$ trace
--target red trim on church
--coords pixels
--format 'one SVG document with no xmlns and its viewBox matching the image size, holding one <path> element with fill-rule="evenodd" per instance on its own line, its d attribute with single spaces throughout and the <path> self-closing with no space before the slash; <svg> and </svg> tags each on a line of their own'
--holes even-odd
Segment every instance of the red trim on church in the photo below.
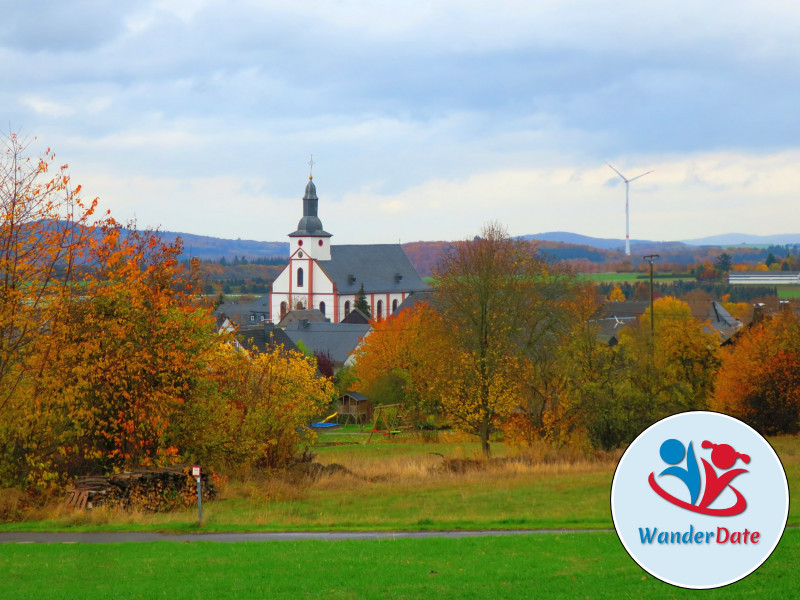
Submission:
<svg viewBox="0 0 800 600">
<path fill-rule="evenodd" d="M 308 262 L 309 266 L 308 267 L 309 271 L 308 280 L 308 285 L 307 304 L 306 308 L 311 309 L 314 307 L 313 304 L 313 259 L 309 256 Z"/>
<path fill-rule="evenodd" d="M 338 295 L 338 291 L 337 287 L 335 283 L 332 284 L 333 296 L 333 318 L 332 323 L 339 323 L 339 316 Z"/>
</svg>

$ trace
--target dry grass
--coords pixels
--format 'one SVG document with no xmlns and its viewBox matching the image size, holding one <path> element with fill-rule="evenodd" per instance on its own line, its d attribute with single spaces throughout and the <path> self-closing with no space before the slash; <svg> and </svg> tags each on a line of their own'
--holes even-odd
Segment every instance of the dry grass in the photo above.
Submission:
<svg viewBox="0 0 800 600">
<path fill-rule="evenodd" d="M 448 486 L 458 483 L 466 485 L 494 483 L 498 484 L 503 481 L 533 481 L 560 476 L 607 472 L 613 468 L 621 453 L 611 453 L 590 458 L 580 453 L 568 449 L 557 452 L 543 445 L 522 451 L 500 452 L 503 456 L 487 459 L 474 449 L 467 449 L 457 446 L 446 455 L 436 451 L 388 457 L 345 450 L 328 452 L 316 459 L 323 464 L 342 464 L 351 474 L 336 474 L 310 483 L 309 488 L 328 491 L 362 488 L 388 483 L 394 486 L 407 486 L 421 489 L 439 486 Z"/>
<path fill-rule="evenodd" d="M 516 450 L 493 444 L 494 458 L 486 460 L 474 442 L 423 444 L 385 442 L 377 445 L 356 445 L 327 448 L 316 457 L 315 463 L 300 463 L 285 472 L 250 472 L 233 475 L 219 492 L 219 502 L 204 504 L 204 526 L 222 530 L 360 527 L 444 527 L 501 526 L 504 521 L 530 524 L 542 514 L 542 506 L 553 506 L 554 519 L 562 518 L 570 489 L 591 490 L 590 497 L 603 495 L 619 453 L 590 457 L 574 450 L 555 451 L 545 446 Z M 71 511 L 61 500 L 29 511 L 21 518 L 12 519 L 47 528 L 78 528 L 114 530 L 177 530 L 196 526 L 196 513 L 193 509 L 164 513 L 98 508 L 87 512 Z M 590 507 L 586 511 L 595 521 L 602 510 Z M 14 500 L 9 494 L 6 506 Z"/>
</svg>

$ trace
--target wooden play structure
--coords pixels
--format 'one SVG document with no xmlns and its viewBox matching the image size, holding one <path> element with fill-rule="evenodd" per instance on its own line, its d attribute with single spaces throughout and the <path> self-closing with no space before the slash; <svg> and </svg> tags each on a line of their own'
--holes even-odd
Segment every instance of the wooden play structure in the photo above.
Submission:
<svg viewBox="0 0 800 600">
<path fill-rule="evenodd" d="M 358 424 L 365 424 L 373 417 L 373 408 L 368 398 L 360 393 L 354 392 L 348 392 L 339 397 L 337 403 L 337 422 L 340 424 L 346 424 L 350 422 Z"/>
</svg>

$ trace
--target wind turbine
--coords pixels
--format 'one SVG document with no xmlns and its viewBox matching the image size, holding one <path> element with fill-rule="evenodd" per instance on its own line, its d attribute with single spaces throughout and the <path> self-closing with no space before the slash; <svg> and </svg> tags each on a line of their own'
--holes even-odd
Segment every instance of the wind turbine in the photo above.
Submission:
<svg viewBox="0 0 800 600">
<path fill-rule="evenodd" d="M 607 162 L 605 163 L 625 182 L 626 196 L 625 210 L 626 214 L 626 230 L 625 251 L 626 255 L 630 255 L 629 217 L 629 183 L 646 175 L 653 172 L 652 170 L 639 175 L 633 178 L 628 179 Z"/>
</svg>

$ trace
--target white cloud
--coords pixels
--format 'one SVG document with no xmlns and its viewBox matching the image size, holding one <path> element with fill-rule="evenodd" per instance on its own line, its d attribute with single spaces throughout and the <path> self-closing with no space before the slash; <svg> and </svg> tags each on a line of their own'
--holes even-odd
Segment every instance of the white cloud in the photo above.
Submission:
<svg viewBox="0 0 800 600">
<path fill-rule="evenodd" d="M 281 238 L 294 224 L 310 152 L 315 154 L 324 223 L 344 236 L 459 238 L 474 234 L 487 220 L 502 220 L 517 234 L 564 229 L 595 235 L 624 236 L 624 198 L 604 160 L 628 173 L 655 168 L 656 173 L 632 185 L 632 236 L 637 237 L 687 237 L 750 227 L 756 234 L 780 226 L 795 228 L 793 171 L 798 148 L 800 79 L 800 8 L 780 1 L 662 1 L 539 0 L 406 2 L 335 0 L 310 3 L 251 0 L 159 1 L 115 4 L 98 14 L 75 14 L 59 5 L 42 17 L 43 31 L 60 31 L 49 40 L 15 40 L 38 15 L 25 2 L 16 4 L 10 21 L 25 25 L 5 37 L 0 23 L 0 99 L 10 123 L 51 146 L 75 167 L 76 180 L 98 184 L 97 194 L 113 202 L 118 212 L 192 232 L 231 235 L 242 227 L 242 237 Z M 268 215 L 264 223 L 229 218 L 219 207 Z"/>
<path fill-rule="evenodd" d="M 71 116 L 74 112 L 72 108 L 62 103 L 35 96 L 26 96 L 20 98 L 21 103 L 29 107 L 39 115 L 46 117 L 59 118 Z"/>
</svg>

